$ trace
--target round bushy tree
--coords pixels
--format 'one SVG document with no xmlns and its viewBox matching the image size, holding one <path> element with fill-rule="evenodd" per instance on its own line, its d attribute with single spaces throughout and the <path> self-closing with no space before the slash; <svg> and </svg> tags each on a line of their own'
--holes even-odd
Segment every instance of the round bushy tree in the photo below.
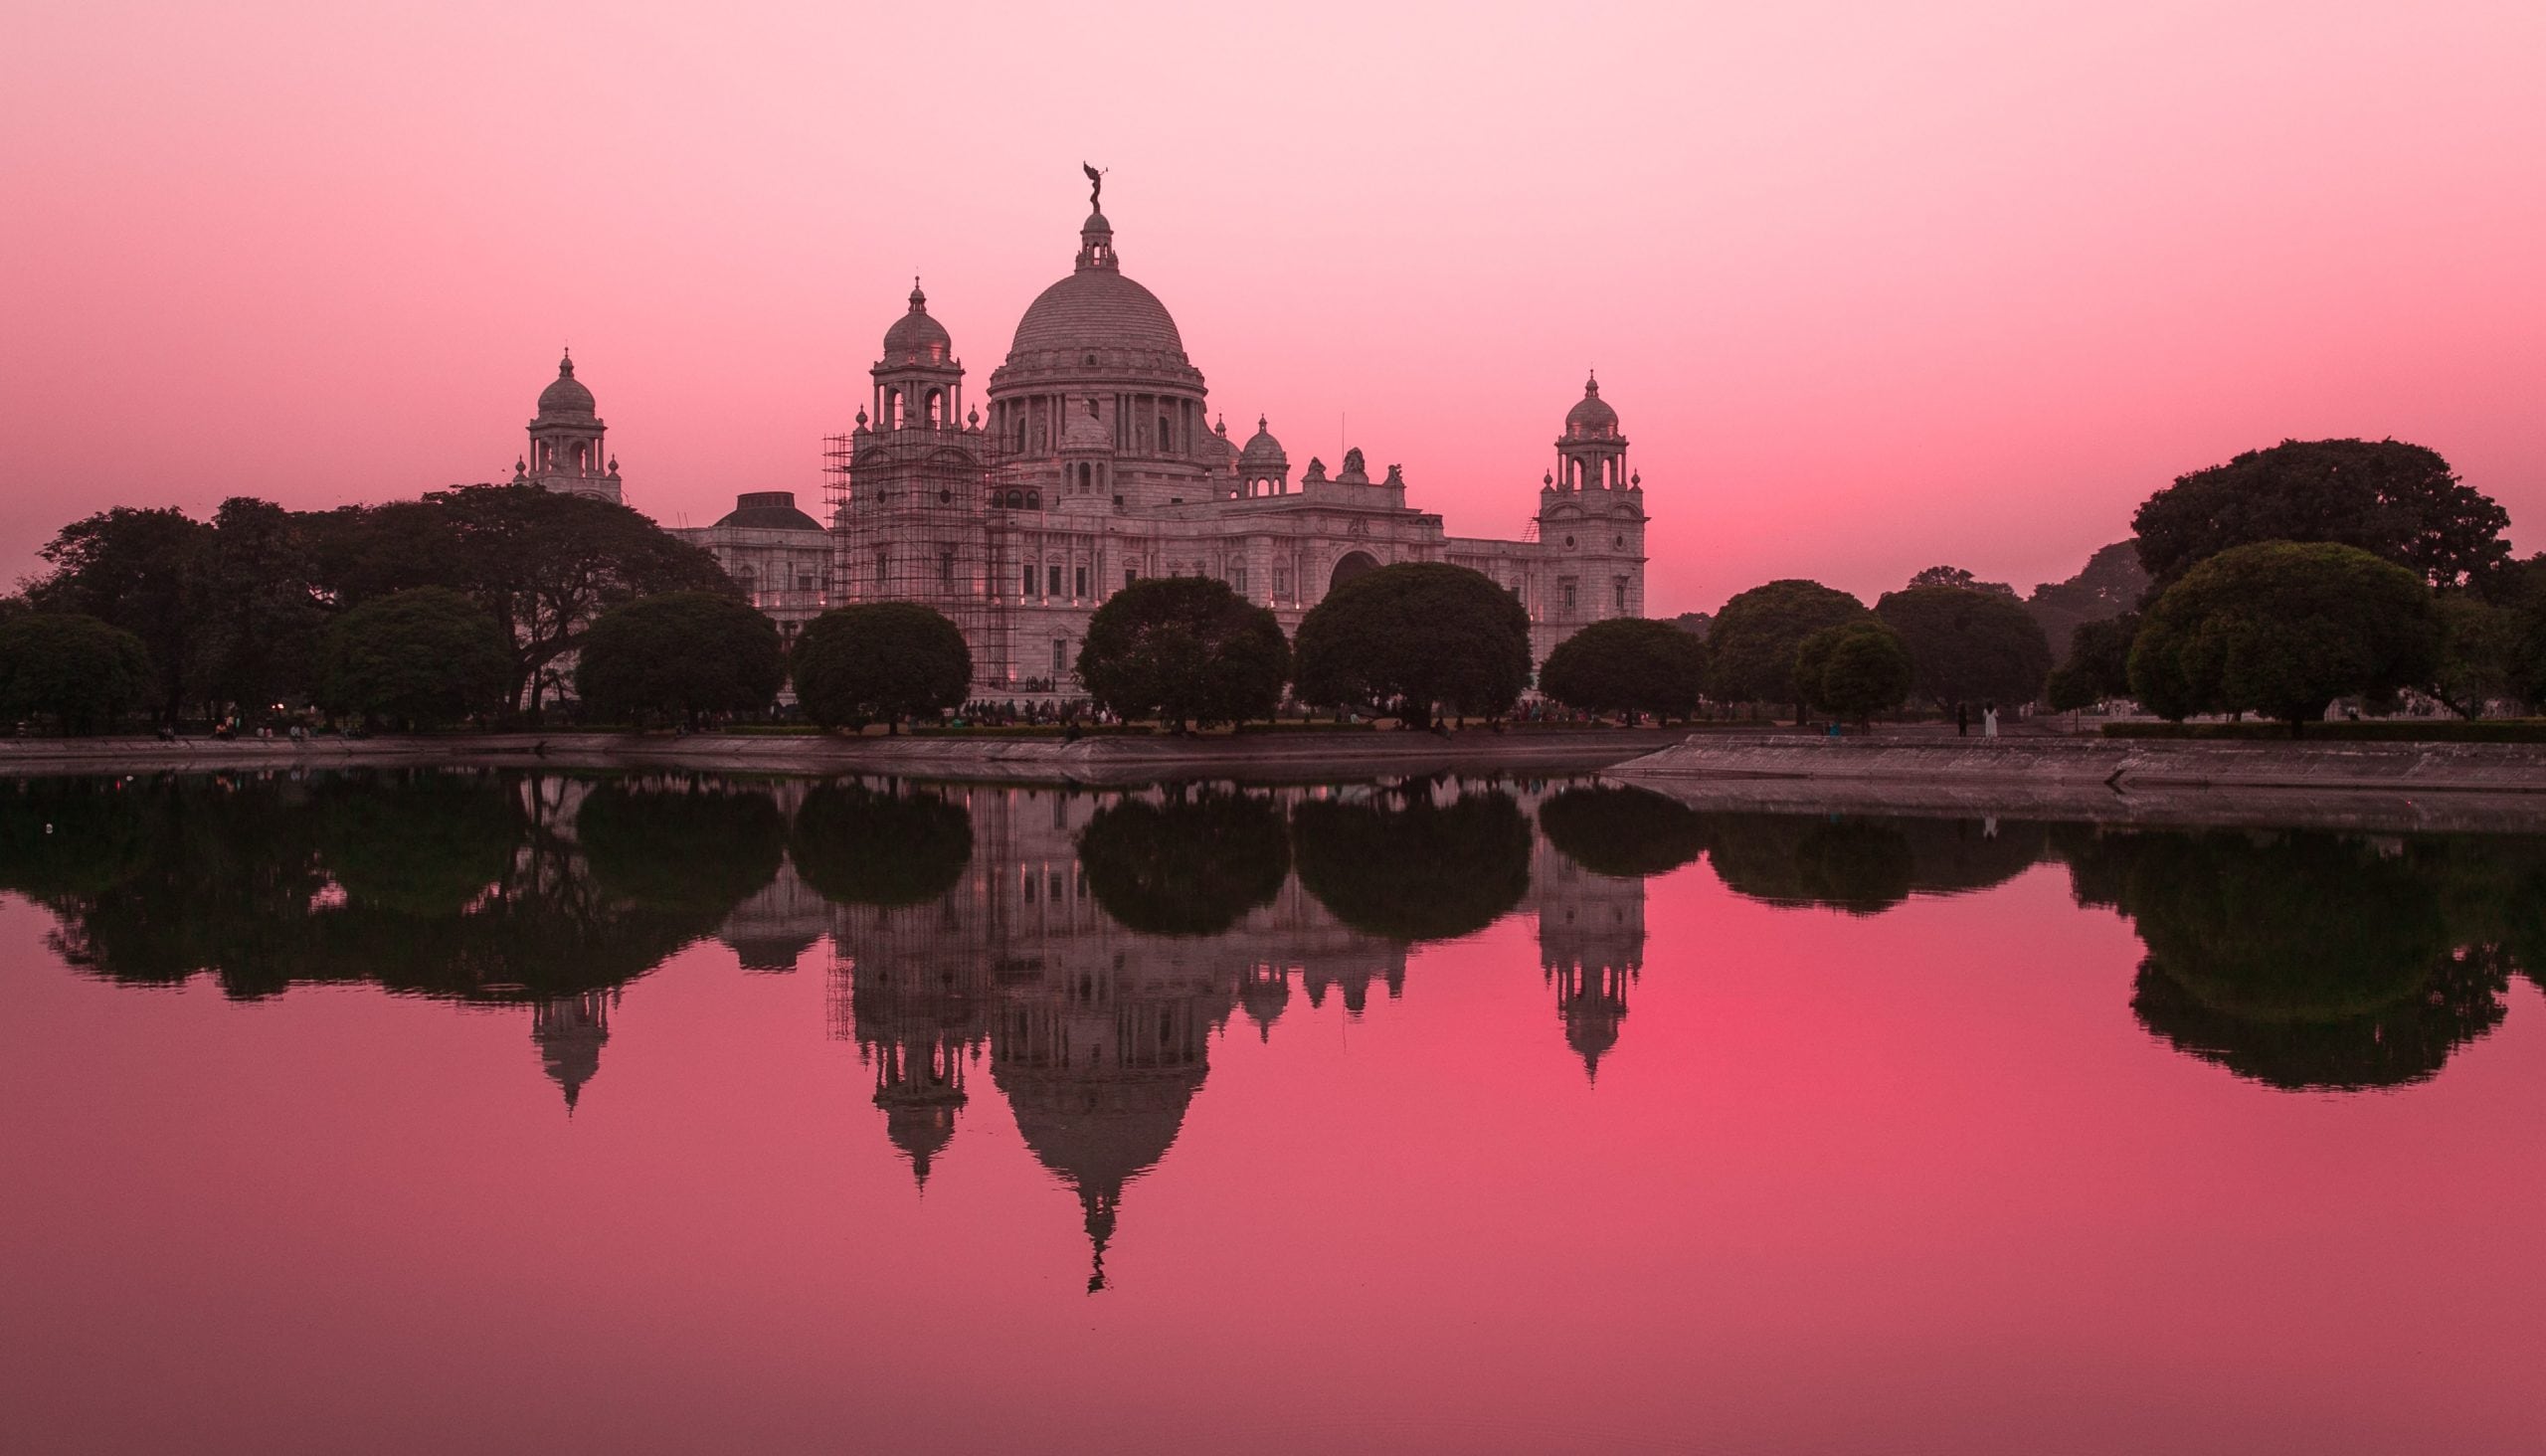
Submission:
<svg viewBox="0 0 2546 1456">
<path fill-rule="evenodd" d="M 1911 658 L 1898 634 L 1878 620 L 1869 619 L 1827 628 L 1806 638 L 1798 647 L 1793 676 L 1804 699 L 1839 716 L 1863 722 L 1906 701 L 1912 676 Z"/>
<path fill-rule="evenodd" d="M 2325 543 L 2271 542 L 2224 551 L 2194 567 L 2152 605 L 2130 651 L 2129 672 L 2134 693 L 2150 710 L 2176 722 L 2193 713 L 2251 711 L 2287 722 L 2295 735 L 2305 721 L 2319 719 L 2332 698 L 2351 693 L 2381 693 L 2429 682 L 2440 662 L 2442 630 L 2429 589 L 2416 574 L 2354 547 Z"/>
<path fill-rule="evenodd" d="M 1659 717 L 1693 715 L 1701 695 L 1706 657 L 1705 641 L 1670 622 L 1623 618 L 1591 624 L 1555 646 L 1540 672 L 1540 690 L 1551 699 L 1590 713 L 1623 712 L 1632 725 L 1637 715 L 1648 711 Z"/>
<path fill-rule="evenodd" d="M 1784 579 L 1745 591 L 1728 600 L 1709 628 L 1708 695 L 1720 702 L 1794 703 L 1798 722 L 1803 718 L 1805 693 L 1794 674 L 1797 653 L 1805 638 L 1823 630 L 1870 617 L 1863 603 L 1849 594 L 1806 580 Z"/>
<path fill-rule="evenodd" d="M 1096 703 L 1127 720 L 1154 717 L 1172 728 L 1270 717 L 1278 705 L 1290 668 L 1290 648 L 1271 610 L 1248 603 L 1224 583 L 1209 577 L 1141 578 L 1114 595 L 1094 613 L 1076 665 L 1080 683 Z"/>
<path fill-rule="evenodd" d="M 467 598 L 446 588 L 428 587 L 393 593 L 362 604 L 335 621 L 320 637 L 316 701 L 328 711 L 388 719 L 416 728 L 456 721 L 501 703 L 513 678 L 512 654 L 494 618 Z"/>
<path fill-rule="evenodd" d="M 2036 620 L 2014 596 L 1947 585 L 1925 585 L 1884 595 L 1875 606 L 1876 615 L 1900 636 L 1911 662 L 1910 694 L 1944 705 L 1966 702 L 2028 703 L 2040 695 L 2053 664 L 2050 642 Z"/>
<path fill-rule="evenodd" d="M 2347 544 L 2408 568 L 2436 587 L 2484 576 L 2508 560 L 2507 513 L 2497 502 L 2459 481 L 2443 456 L 2426 448 L 2398 441 L 2289 441 L 2181 477 L 2143 503 L 2132 519 L 2139 557 L 2158 586 L 2169 586 L 2205 559 L 2238 547 L 2273 541 Z"/>
<path fill-rule="evenodd" d="M 1296 639 L 1297 695 L 1304 701 L 1331 707 L 1397 707 L 1411 721 L 1429 722 L 1433 707 L 1444 704 L 1460 714 L 1497 717 L 1509 712 L 1529 682 L 1533 665 L 1527 613 L 1513 596 L 1480 572 L 1441 563 L 1400 563 L 1366 572 L 1335 588 L 1304 618 Z"/>
<path fill-rule="evenodd" d="M 29 613 L 0 622 L 0 717 L 14 719 L 33 714 L 52 715 L 67 733 L 90 733 L 142 706 L 154 688 L 150 659 L 139 637 L 95 618 L 79 614 Z"/>
<path fill-rule="evenodd" d="M 794 646 L 791 663 L 800 704 L 814 721 L 826 727 L 882 720 L 895 729 L 904 717 L 937 715 L 961 703 L 972 673 L 971 657 L 960 629 L 946 617 L 920 604 L 876 603 L 827 611 L 805 628 Z"/>
<path fill-rule="evenodd" d="M 786 655 L 775 622 L 752 606 L 725 594 L 692 590 L 641 598 L 604 613 L 586 635 L 577 665 L 576 688 L 588 711 L 602 718 L 642 722 L 650 714 L 695 725 L 703 715 L 763 711 L 773 702 L 786 677 Z"/>
</svg>

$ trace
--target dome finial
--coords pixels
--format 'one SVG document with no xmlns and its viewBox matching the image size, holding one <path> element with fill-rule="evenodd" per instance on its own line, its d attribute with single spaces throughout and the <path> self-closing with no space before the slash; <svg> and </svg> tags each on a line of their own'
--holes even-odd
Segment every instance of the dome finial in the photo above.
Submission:
<svg viewBox="0 0 2546 1456">
<path fill-rule="evenodd" d="M 920 274 L 914 273 L 914 285 L 908 298 L 910 311 L 915 312 L 925 311 L 926 297 L 921 287 Z"/>
</svg>

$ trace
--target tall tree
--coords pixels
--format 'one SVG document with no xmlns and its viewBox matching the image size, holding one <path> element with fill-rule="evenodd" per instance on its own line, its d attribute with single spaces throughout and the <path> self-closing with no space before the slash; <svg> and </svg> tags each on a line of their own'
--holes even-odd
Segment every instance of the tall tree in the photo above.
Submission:
<svg viewBox="0 0 2546 1456">
<path fill-rule="evenodd" d="M 1863 602 L 1850 595 L 1807 580 L 1783 579 L 1735 595 L 1718 613 L 1709 633 L 1709 695 L 1721 702 L 1795 703 L 1798 722 L 1804 716 L 1801 691 L 1794 674 L 1796 654 L 1804 639 L 1823 629 L 1871 617 Z"/>
<path fill-rule="evenodd" d="M 97 731 L 148 701 L 152 686 L 148 652 L 135 635 L 95 618 L 77 614 L 27 613 L 0 620 L 0 720 L 40 714 L 53 716 L 67 734 Z"/>
<path fill-rule="evenodd" d="M 702 715 L 764 711 L 771 705 L 786 680 L 787 656 L 775 623 L 751 605 L 724 593 L 685 592 L 642 598 L 608 610 L 594 623 L 578 655 L 577 692 L 589 710 L 607 719 L 640 720 L 649 713 L 696 725 Z"/>
<path fill-rule="evenodd" d="M 316 638 L 327 617 L 313 587 L 313 561 L 296 517 L 276 504 L 244 496 L 222 502 L 187 583 L 196 625 L 192 678 L 196 691 L 217 709 L 232 705 L 251 710 L 309 692 Z"/>
<path fill-rule="evenodd" d="M 319 637 L 313 696 L 328 711 L 391 720 L 412 728 L 437 726 L 493 710 L 502 700 L 513 671 L 510 647 L 490 613 L 448 588 L 426 586 L 370 600 L 337 618 Z"/>
<path fill-rule="evenodd" d="M 1295 642 L 1298 697 L 1329 707 L 1395 708 L 1411 723 L 1429 724 L 1435 707 L 1446 706 L 1459 714 L 1495 718 L 1509 712 L 1529 683 L 1533 663 L 1527 612 L 1509 593 L 1479 572 L 1446 563 L 1397 563 L 1364 573 L 1333 589 L 1303 620 Z"/>
<path fill-rule="evenodd" d="M 2137 550 L 2157 592 L 2166 589 L 2202 561 L 2234 547 L 2273 541 L 2343 543 L 2413 570 L 2433 586 L 2449 586 L 2487 574 L 2508 560 L 2507 512 L 2489 497 L 2461 482 L 2438 452 L 2393 440 L 2292 441 L 2179 477 L 2140 506 L 2133 519 Z"/>
<path fill-rule="evenodd" d="M 1540 690 L 1552 699 L 1585 712 L 1626 714 L 1631 726 L 1638 713 L 1693 715 L 1702 694 L 1706 652 L 1704 640 L 1667 622 L 1622 617 L 1589 625 L 1557 645 L 1549 654 L 1540 674 Z"/>
<path fill-rule="evenodd" d="M 1278 705 L 1290 670 L 1290 648 L 1271 610 L 1248 603 L 1221 581 L 1202 577 L 1152 577 L 1136 581 L 1108 599 L 1093 615 L 1076 664 L 1079 681 L 1097 704 L 1127 719 L 1154 717 L 1173 728 L 1269 717 Z"/>
<path fill-rule="evenodd" d="M 2414 573 L 2347 545 L 2269 542 L 2225 551 L 2193 568 L 2151 607 L 2130 651 L 2129 673 L 2135 697 L 2160 716 L 2179 721 L 2194 712 L 2253 711 L 2287 722 L 2295 735 L 2304 722 L 2320 718 L 2331 698 L 2352 693 L 2382 693 L 2429 683 L 2439 661 L 2443 634 L 2430 591 Z"/>
<path fill-rule="evenodd" d="M 1910 692 L 1943 705 L 1984 701 L 2031 702 L 2040 692 L 2052 666 L 2052 653 L 2039 624 L 2012 595 L 1952 586 L 1916 586 L 1881 597 L 1875 615 L 1899 634 L 1912 665 Z"/>
<path fill-rule="evenodd" d="M 1793 675 L 1806 701 L 1823 707 L 1840 717 L 1864 723 L 1877 714 L 1899 707 L 1909 695 L 1913 677 L 1912 657 L 1898 633 L 1878 619 L 1847 622 L 1813 634 L 1799 645 Z"/>
<path fill-rule="evenodd" d="M 2066 661 L 2074 647 L 2073 636 L 2088 623 L 2105 621 L 2136 609 L 2145 594 L 2150 581 L 2132 541 L 2120 541 L 2098 549 L 2076 575 L 2063 582 L 2038 584 L 2025 604 L 2041 627 L 2055 656 Z"/>
<path fill-rule="evenodd" d="M 190 586 L 211 528 L 174 508 L 115 508 L 68 525 L 38 553 L 53 571 L 29 591 L 30 603 L 40 611 L 89 615 L 131 633 L 144 645 L 156 676 L 154 698 L 159 712 L 171 724 L 180 716 L 188 697 L 187 671 L 201 631 Z"/>
<path fill-rule="evenodd" d="M 456 558 L 467 579 L 455 584 L 490 609 L 514 645 L 514 701 L 536 717 L 559 657 L 578 648 L 602 611 L 635 598 L 686 591 L 738 595 L 711 553 L 671 537 L 640 514 L 618 503 L 526 485 L 481 485 L 431 494 L 425 499 L 443 512 L 456 543 Z"/>
</svg>

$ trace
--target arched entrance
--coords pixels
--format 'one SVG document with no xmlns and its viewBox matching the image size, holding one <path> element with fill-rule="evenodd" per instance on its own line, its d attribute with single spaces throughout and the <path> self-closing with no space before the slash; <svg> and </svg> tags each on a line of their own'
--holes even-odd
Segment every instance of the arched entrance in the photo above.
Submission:
<svg viewBox="0 0 2546 1456">
<path fill-rule="evenodd" d="M 1330 579 L 1329 592 L 1360 576 L 1376 569 L 1379 564 L 1368 552 L 1357 550 L 1348 554 L 1337 563 Z"/>
</svg>

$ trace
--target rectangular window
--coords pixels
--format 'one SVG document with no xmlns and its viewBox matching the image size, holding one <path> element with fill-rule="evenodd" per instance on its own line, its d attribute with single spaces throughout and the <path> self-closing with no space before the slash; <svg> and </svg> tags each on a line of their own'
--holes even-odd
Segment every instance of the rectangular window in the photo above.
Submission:
<svg viewBox="0 0 2546 1456">
<path fill-rule="evenodd" d="M 800 573 L 796 579 L 796 589 L 800 592 L 811 592 L 816 590 L 816 577 L 809 573 Z"/>
<path fill-rule="evenodd" d="M 1577 592 L 1576 583 L 1571 580 L 1565 580 L 1560 585 L 1561 605 L 1569 612 L 1577 607 Z"/>
<path fill-rule="evenodd" d="M 1052 671 L 1056 679 L 1067 672 L 1067 640 L 1063 638 L 1055 638 L 1052 642 Z"/>
<path fill-rule="evenodd" d="M 1137 569 L 1127 567 L 1124 572 L 1124 584 L 1127 589 L 1137 580 Z"/>
<path fill-rule="evenodd" d="M 1088 568 L 1084 566 L 1075 567 L 1074 588 L 1073 599 L 1084 599 L 1088 594 Z"/>
<path fill-rule="evenodd" d="M 941 584 L 953 585 L 955 577 L 955 553 L 949 550 L 941 552 L 939 560 Z"/>
<path fill-rule="evenodd" d="M 1061 596 L 1063 585 L 1063 569 L 1059 564 L 1049 565 L 1047 572 L 1047 594 L 1056 597 Z M 1623 595 L 1623 586 L 1619 589 Z"/>
<path fill-rule="evenodd" d="M 1623 579 L 1619 579 L 1614 584 L 1615 609 L 1622 615 L 1627 611 L 1627 582 Z"/>
<path fill-rule="evenodd" d="M 1248 590 L 1247 571 L 1242 564 L 1231 569 L 1230 585 L 1235 593 L 1243 597 Z"/>
<path fill-rule="evenodd" d="M 1036 581 L 1036 568 L 1029 563 L 1023 566 L 1020 587 L 1020 596 L 1029 597 L 1033 595 Z"/>
</svg>

